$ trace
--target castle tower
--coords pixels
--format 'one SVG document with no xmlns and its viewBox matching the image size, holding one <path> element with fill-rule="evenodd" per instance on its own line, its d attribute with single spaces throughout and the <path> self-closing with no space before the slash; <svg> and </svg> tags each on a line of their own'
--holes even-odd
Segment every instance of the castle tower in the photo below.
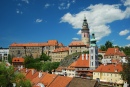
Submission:
<svg viewBox="0 0 130 87">
<path fill-rule="evenodd" d="M 89 50 L 90 58 L 90 62 L 89 60 L 90 64 L 89 62 L 90 65 L 89 65 L 92 70 L 96 69 L 97 68 L 99 64 L 98 59 L 98 48 L 96 44 L 96 41 L 94 33 L 92 35 L 92 39 L 89 41 L 91 42 Z"/>
<path fill-rule="evenodd" d="M 86 18 L 85 16 L 84 19 L 81 31 L 81 38 L 82 42 L 86 45 L 89 45 L 90 43 L 90 38 L 88 25 Z"/>
</svg>

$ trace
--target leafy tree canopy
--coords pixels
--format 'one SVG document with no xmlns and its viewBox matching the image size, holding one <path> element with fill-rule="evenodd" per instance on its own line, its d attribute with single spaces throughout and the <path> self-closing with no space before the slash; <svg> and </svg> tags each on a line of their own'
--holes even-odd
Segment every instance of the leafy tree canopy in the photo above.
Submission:
<svg viewBox="0 0 130 87">
<path fill-rule="evenodd" d="M 31 87 L 31 84 L 29 80 L 27 80 L 23 74 L 19 72 L 16 72 L 14 71 L 14 67 L 12 66 L 6 66 L 6 64 L 2 62 L 1 64 L 0 62 L 0 86 L 5 87 L 12 87 L 12 83 L 16 83 L 17 86 L 20 87 L 18 86 L 27 87 Z"/>
<path fill-rule="evenodd" d="M 130 84 L 130 56 L 128 59 L 128 63 L 124 63 L 122 67 L 123 69 L 123 71 L 121 73 L 123 80 L 127 80 L 128 84 Z"/>
</svg>

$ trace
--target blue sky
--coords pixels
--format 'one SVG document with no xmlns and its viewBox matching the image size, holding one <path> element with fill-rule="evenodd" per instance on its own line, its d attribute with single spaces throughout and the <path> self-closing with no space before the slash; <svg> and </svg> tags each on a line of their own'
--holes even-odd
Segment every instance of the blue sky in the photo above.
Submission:
<svg viewBox="0 0 130 87">
<path fill-rule="evenodd" d="M 0 47 L 9 47 L 9 45 L 15 42 L 17 43 L 42 42 L 47 42 L 48 40 L 52 40 L 54 39 L 59 41 L 57 42 L 61 42 L 66 46 L 67 46 L 74 40 L 80 40 L 81 38 L 80 34 L 80 30 L 82 27 L 82 23 L 85 15 L 87 19 L 90 31 L 90 33 L 94 32 L 96 36 L 98 46 L 105 44 L 107 40 L 111 41 L 113 45 L 126 46 L 130 46 L 130 0 L 1 0 L 0 3 L 0 31 L 1 29 L 0 36 Z"/>
</svg>

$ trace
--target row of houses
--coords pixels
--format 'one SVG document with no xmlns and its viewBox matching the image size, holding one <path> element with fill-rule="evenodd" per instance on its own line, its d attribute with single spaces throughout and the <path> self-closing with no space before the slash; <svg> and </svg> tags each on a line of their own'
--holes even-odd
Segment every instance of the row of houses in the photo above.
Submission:
<svg viewBox="0 0 130 87">
<path fill-rule="evenodd" d="M 86 78 L 80 78 L 70 77 L 62 76 L 54 74 L 50 74 L 46 72 L 38 71 L 37 71 L 34 69 L 29 69 L 25 68 L 27 69 L 23 68 L 25 69 L 18 69 L 17 71 L 21 72 L 25 75 L 26 79 L 30 80 L 30 81 L 32 85 L 32 87 L 96 87 L 97 85 L 97 80 L 89 80 Z"/>
<path fill-rule="evenodd" d="M 92 68 L 89 61 L 91 60 L 88 54 L 84 54 L 80 55 L 77 61 L 75 61 L 67 67 L 64 67 L 60 66 L 55 70 L 52 71 L 52 74 L 50 74 L 46 72 L 39 71 L 39 72 L 33 69 L 26 69 L 24 67 L 24 58 L 13 58 L 12 63 L 12 65 L 19 69 L 17 70 L 20 71 L 26 76 L 26 78 L 30 80 L 33 86 L 34 87 L 68 87 L 73 87 L 73 85 L 78 85 L 75 87 L 95 87 L 96 84 L 97 86 L 97 79 L 101 80 L 100 81 L 100 83 L 105 83 L 114 85 L 114 87 L 123 87 L 124 84 L 127 84 L 127 82 L 123 80 L 120 73 L 123 69 L 122 68 L 122 62 L 119 61 L 111 63 L 106 64 L 102 64 L 97 67 L 96 69 L 92 69 Z M 88 83 L 94 82 L 93 85 L 94 86 L 89 86 L 92 85 Z M 86 86 L 79 86 L 82 84 L 86 84 Z M 74 81 L 75 83 L 70 83 Z M 75 82 L 76 80 L 78 83 Z M 72 86 L 69 85 L 71 84 Z M 79 83 L 81 84 L 78 84 Z"/>
</svg>

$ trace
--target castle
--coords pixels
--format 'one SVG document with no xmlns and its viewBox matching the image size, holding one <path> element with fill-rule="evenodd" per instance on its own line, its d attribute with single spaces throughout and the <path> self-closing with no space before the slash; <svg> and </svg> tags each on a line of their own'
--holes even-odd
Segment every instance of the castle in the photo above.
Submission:
<svg viewBox="0 0 130 87">
<path fill-rule="evenodd" d="M 13 57 L 21 57 L 30 56 L 30 55 L 34 57 L 32 58 L 39 58 L 40 56 L 43 52 L 49 56 L 51 57 L 53 63 L 54 62 L 59 62 L 65 58 L 63 57 L 67 57 L 65 56 L 78 52 L 82 52 L 87 51 L 85 52 L 89 51 L 92 54 L 96 52 L 97 52 L 97 48 L 94 48 L 97 46 L 93 44 L 96 44 L 96 40 L 93 38 L 95 38 L 93 33 L 92 38 L 92 44 L 90 44 L 90 34 L 87 21 L 86 17 L 84 17 L 84 18 L 81 31 L 81 41 L 73 41 L 66 47 L 61 43 L 60 43 L 56 40 L 48 40 L 47 42 L 39 43 L 14 43 L 9 46 L 9 54 Z M 93 58 L 95 58 L 94 55 Z M 92 51 L 93 49 L 93 53 Z"/>
</svg>

